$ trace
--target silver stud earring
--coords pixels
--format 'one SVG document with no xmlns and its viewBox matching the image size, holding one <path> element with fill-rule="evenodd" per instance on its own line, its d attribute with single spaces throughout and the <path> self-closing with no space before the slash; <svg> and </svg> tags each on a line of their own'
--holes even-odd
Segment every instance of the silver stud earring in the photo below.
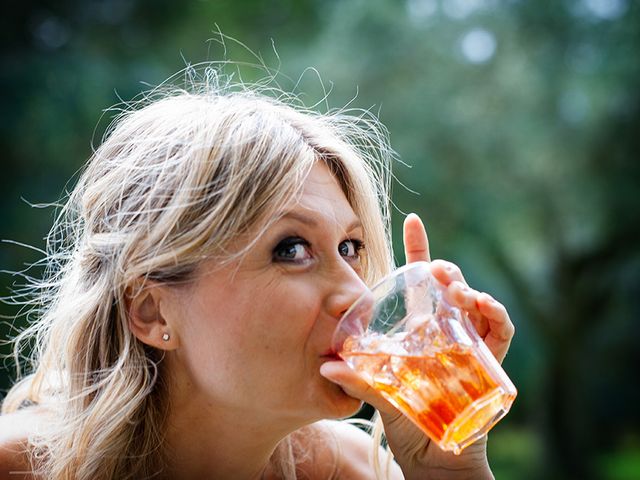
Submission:
<svg viewBox="0 0 640 480">
<path fill-rule="evenodd" d="M 169 333 L 167 333 L 165 332 L 162 336 L 162 340 L 166 342 L 167 341 L 171 338 L 170 337 Z"/>
</svg>

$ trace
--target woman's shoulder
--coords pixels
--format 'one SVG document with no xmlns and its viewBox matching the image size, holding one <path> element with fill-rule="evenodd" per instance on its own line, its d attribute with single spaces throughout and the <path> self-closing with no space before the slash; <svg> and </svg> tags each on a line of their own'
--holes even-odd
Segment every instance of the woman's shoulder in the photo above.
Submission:
<svg viewBox="0 0 640 480">
<path fill-rule="evenodd" d="M 29 443 L 29 438 L 38 428 L 42 423 L 44 414 L 36 407 L 31 407 L 11 413 L 0 415 L 0 480 L 6 480 L 31 479 L 35 478 L 31 473 Z"/>
<path fill-rule="evenodd" d="M 384 472 L 388 453 L 383 448 L 374 444 L 374 440 L 372 436 L 356 426 L 345 421 L 329 420 L 324 420 L 314 424 L 320 432 L 321 448 L 313 449 L 321 454 L 315 460 L 322 465 L 333 464 L 333 474 L 330 478 L 350 479 L 355 480 L 375 478 L 373 462 L 373 453 L 377 450 L 379 461 L 381 466 L 380 470 Z M 389 479 L 400 479 L 404 478 L 397 464 L 391 459 L 389 465 Z"/>
</svg>

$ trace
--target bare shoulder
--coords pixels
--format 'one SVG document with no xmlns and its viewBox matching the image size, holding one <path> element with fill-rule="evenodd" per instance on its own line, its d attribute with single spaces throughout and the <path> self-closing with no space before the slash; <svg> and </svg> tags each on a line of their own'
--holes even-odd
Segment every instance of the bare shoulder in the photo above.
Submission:
<svg viewBox="0 0 640 480">
<path fill-rule="evenodd" d="M 0 480 L 34 479 L 30 472 L 31 468 L 29 459 L 28 444 L 29 435 L 37 429 L 43 417 L 42 413 L 34 408 L 29 408 L 9 414 L 0 415 Z"/>
<path fill-rule="evenodd" d="M 386 469 L 388 454 L 381 446 L 374 446 L 373 437 L 355 425 L 342 421 L 336 421 L 324 420 L 322 424 L 332 435 L 335 439 L 338 446 L 336 472 L 336 478 L 354 480 L 375 479 L 375 472 L 373 458 L 374 450 L 378 451 L 380 467 L 383 477 L 393 480 L 405 478 L 395 460 L 388 463 L 388 477 L 383 473 Z"/>
</svg>

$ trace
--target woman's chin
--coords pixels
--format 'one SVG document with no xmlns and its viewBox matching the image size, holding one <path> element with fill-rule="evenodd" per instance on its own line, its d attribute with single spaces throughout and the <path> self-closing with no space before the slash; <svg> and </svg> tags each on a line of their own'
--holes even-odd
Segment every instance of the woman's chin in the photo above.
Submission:
<svg viewBox="0 0 640 480">
<path fill-rule="evenodd" d="M 335 384 L 331 384 L 331 393 L 330 410 L 326 418 L 335 419 L 343 418 L 352 416 L 362 408 L 363 402 L 362 400 L 349 396 L 341 387 Z"/>
</svg>

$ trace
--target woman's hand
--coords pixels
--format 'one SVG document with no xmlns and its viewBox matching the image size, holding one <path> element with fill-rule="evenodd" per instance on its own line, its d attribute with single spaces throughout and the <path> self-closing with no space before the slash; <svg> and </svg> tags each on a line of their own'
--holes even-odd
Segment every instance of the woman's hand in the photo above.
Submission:
<svg viewBox="0 0 640 480">
<path fill-rule="evenodd" d="M 478 479 L 493 478 L 486 457 L 486 437 L 466 448 L 459 456 L 440 450 L 427 436 L 364 381 L 343 362 L 326 362 L 321 369 L 321 374 L 340 385 L 347 394 L 363 400 L 376 408 L 380 413 L 389 445 L 406 478 Z M 436 260 L 432 262 L 432 273 L 446 288 L 446 298 L 451 304 L 464 310 L 489 349 L 498 360 L 503 361 L 514 333 L 514 328 L 504 306 L 485 293 L 480 293 L 468 287 L 459 268 L 450 262 Z M 418 261 L 430 261 L 430 257 L 427 234 L 419 217 L 411 213 L 404 222 L 404 241 L 407 263 Z"/>
</svg>

